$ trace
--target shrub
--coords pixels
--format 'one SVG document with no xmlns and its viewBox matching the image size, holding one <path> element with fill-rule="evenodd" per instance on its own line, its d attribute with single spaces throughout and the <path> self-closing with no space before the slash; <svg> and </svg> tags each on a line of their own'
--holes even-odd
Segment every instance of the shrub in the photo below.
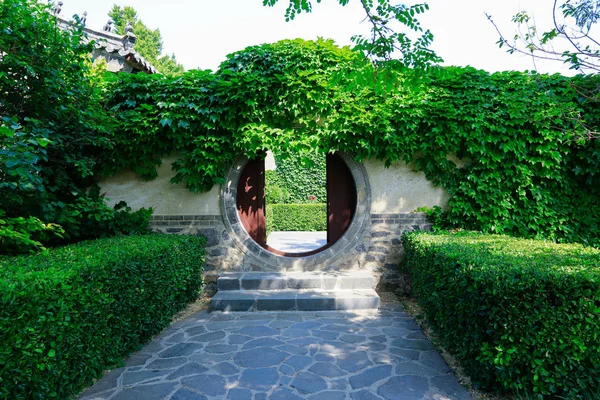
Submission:
<svg viewBox="0 0 600 400">
<path fill-rule="evenodd" d="M 2 294 L 0 306 L 0 398 L 22 399 L 43 398 L 66 398 L 77 393 L 105 370 L 112 367 L 170 323 L 173 315 L 197 297 L 200 289 L 205 240 L 198 237 L 154 234 L 96 240 L 63 247 L 32 255 L 0 258 L 0 290 Z"/>
<path fill-rule="evenodd" d="M 267 204 L 266 211 L 267 233 L 275 231 L 327 231 L 327 204 L 315 203 L 317 204 Z"/>
<path fill-rule="evenodd" d="M 55 245 L 112 235 L 121 231 L 144 231 L 147 227 L 146 210 L 131 214 L 128 209 L 114 210 L 107 206 L 96 184 L 101 169 L 100 160 L 115 149 L 111 137 L 111 119 L 104 105 L 102 70 L 93 66 L 89 58 L 95 47 L 87 39 L 81 23 L 74 23 L 60 27 L 48 4 L 33 0 L 6 0 L 0 2 L 0 75 L 0 189 L 0 254 L 12 254 L 44 249 L 45 245 Z"/>
<path fill-rule="evenodd" d="M 539 396 L 560 395 L 569 398 L 597 398 L 600 381 L 600 251 L 578 245 L 555 244 L 547 242 L 473 233 L 445 233 L 435 234 L 414 232 L 404 235 L 405 265 L 410 272 L 414 291 L 427 316 L 445 346 L 458 357 L 468 373 L 486 388 L 498 387 L 506 390 Z"/>
<path fill-rule="evenodd" d="M 268 204 L 279 204 L 288 203 L 290 196 L 289 191 L 283 188 L 283 185 L 279 176 L 274 170 L 265 170 L 265 202 Z"/>
<path fill-rule="evenodd" d="M 276 165 L 275 175 L 277 176 L 277 185 L 289 193 L 285 203 L 306 203 L 310 204 L 313 198 L 318 202 L 326 202 L 327 198 L 326 184 L 326 157 L 322 154 L 301 155 L 297 154 L 288 155 L 287 158 L 274 154 Z M 269 179 L 267 179 L 267 188 L 269 183 Z"/>
</svg>

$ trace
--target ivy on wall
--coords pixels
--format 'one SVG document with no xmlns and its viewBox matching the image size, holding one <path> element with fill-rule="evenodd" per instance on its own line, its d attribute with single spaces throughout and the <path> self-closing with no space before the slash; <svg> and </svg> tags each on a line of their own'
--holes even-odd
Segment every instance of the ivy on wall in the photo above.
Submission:
<svg viewBox="0 0 600 400">
<path fill-rule="evenodd" d="M 432 182 L 445 188 L 451 196 L 448 210 L 438 213 L 438 224 L 522 236 L 600 245 L 600 141 L 580 140 L 584 124 L 598 130 L 600 113 L 572 87 L 598 87 L 600 76 L 572 77 L 515 72 L 489 73 L 471 68 L 436 68 L 418 74 L 389 66 L 375 67 L 351 49 L 337 47 L 330 41 L 315 42 L 296 40 L 251 47 L 229 56 L 216 72 L 191 71 L 176 78 L 156 76 L 124 76 L 109 89 L 109 103 L 113 111 L 115 149 L 104 163 L 108 174 L 129 166 L 146 178 L 154 178 L 161 157 L 176 150 L 181 157 L 172 165 L 176 173 L 173 182 L 183 182 L 192 191 L 204 191 L 221 182 L 237 154 L 254 157 L 269 149 L 284 157 L 294 154 L 303 160 L 314 154 L 341 151 L 353 155 L 356 159 L 375 158 L 390 164 L 399 160 L 414 163 Z M 451 154 L 469 162 L 459 166 L 448 158 Z"/>
<path fill-rule="evenodd" d="M 287 193 L 286 198 L 281 203 L 327 203 L 326 176 L 326 157 L 322 154 L 309 155 L 305 161 L 297 155 L 291 155 L 285 159 L 275 154 L 275 160 L 276 166 L 274 178 L 272 174 L 266 174 L 266 183 L 267 191 L 270 184 L 277 186 Z M 271 177 L 275 179 L 268 179 Z"/>
</svg>

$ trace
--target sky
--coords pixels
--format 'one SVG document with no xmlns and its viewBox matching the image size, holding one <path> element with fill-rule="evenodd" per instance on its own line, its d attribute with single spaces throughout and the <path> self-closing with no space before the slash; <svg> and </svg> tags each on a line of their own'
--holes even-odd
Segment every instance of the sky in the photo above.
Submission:
<svg viewBox="0 0 600 400">
<path fill-rule="evenodd" d="M 164 53 L 173 54 L 188 69 L 215 69 L 229 54 L 249 46 L 295 38 L 312 39 L 319 37 L 334 39 L 339 45 L 350 45 L 353 34 L 369 32 L 359 0 L 351 0 L 347 6 L 340 6 L 337 0 L 323 0 L 318 4 L 313 0 L 313 13 L 298 15 L 294 21 L 286 22 L 284 16 L 288 0 L 282 0 L 274 7 L 265 7 L 260 0 L 64 0 L 61 16 L 67 17 L 88 11 L 87 26 L 100 31 L 108 19 L 107 14 L 114 4 L 134 7 L 142 21 L 151 29 L 159 28 L 162 34 Z M 531 70 L 536 69 L 540 72 L 571 74 L 561 62 L 538 62 L 535 66 L 530 56 L 508 54 L 496 44 L 499 36 L 494 27 L 486 18 L 485 13 L 490 14 L 505 36 L 514 37 L 516 27 L 511 21 L 512 15 L 521 10 L 526 10 L 534 17 L 540 30 L 547 30 L 551 25 L 552 0 L 428 0 L 430 10 L 421 17 L 422 26 L 431 30 L 434 35 L 433 49 L 445 60 L 443 65 L 471 66 L 493 72 L 505 70 Z"/>
</svg>

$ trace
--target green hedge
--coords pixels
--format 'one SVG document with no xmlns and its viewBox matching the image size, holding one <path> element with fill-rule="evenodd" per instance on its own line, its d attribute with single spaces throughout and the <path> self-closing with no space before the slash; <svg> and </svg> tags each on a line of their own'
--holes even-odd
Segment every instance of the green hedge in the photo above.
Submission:
<svg viewBox="0 0 600 400">
<path fill-rule="evenodd" d="M 66 398 L 77 393 L 96 378 L 169 324 L 173 315 L 197 297 L 200 289 L 205 239 L 188 236 L 154 234 L 150 235 L 112 238 L 79 243 L 32 255 L 0 258 L 0 344 L 0 398 L 22 399 L 45 398 Z"/>
<path fill-rule="evenodd" d="M 600 251 L 578 245 L 555 244 L 547 242 L 473 233 L 443 233 L 435 234 L 414 232 L 404 235 L 405 265 L 411 273 L 413 289 L 428 318 L 445 346 L 458 357 L 468 373 L 486 388 L 494 387 L 523 394 L 558 395 L 568 398 L 600 398 Z"/>
<path fill-rule="evenodd" d="M 327 202 L 326 179 L 326 157 L 322 154 L 311 154 L 305 155 L 295 154 L 289 155 L 286 159 L 274 153 L 276 165 L 275 173 L 277 177 L 276 184 L 289 193 L 289 199 L 285 203 L 310 203 L 313 195 L 317 202 Z M 303 164 L 303 156 L 312 163 Z"/>
<path fill-rule="evenodd" d="M 267 232 L 268 234 L 274 231 L 327 231 L 327 204 L 317 203 L 315 204 L 267 204 L 266 211 Z"/>
</svg>

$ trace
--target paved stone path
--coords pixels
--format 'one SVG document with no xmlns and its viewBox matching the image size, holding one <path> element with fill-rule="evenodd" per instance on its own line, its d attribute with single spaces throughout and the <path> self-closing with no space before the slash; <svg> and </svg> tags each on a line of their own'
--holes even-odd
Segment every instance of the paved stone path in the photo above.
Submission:
<svg viewBox="0 0 600 400">
<path fill-rule="evenodd" d="M 361 312 L 270 312 L 238 313 L 202 312 L 172 326 L 127 361 L 125 367 L 114 370 L 81 395 L 80 399 L 145 400 L 161 399 L 184 400 L 225 399 L 274 400 L 295 399 L 360 400 L 383 399 L 470 399 L 469 395 L 459 383 L 442 358 L 412 319 L 399 305 L 384 305 L 379 311 Z"/>
<path fill-rule="evenodd" d="M 300 231 L 291 231 L 287 232 L 279 231 L 270 233 L 266 241 L 268 245 L 273 248 L 284 252 L 293 253 L 300 253 L 315 250 L 327 244 L 327 232 L 325 231 L 314 232 Z"/>
</svg>

